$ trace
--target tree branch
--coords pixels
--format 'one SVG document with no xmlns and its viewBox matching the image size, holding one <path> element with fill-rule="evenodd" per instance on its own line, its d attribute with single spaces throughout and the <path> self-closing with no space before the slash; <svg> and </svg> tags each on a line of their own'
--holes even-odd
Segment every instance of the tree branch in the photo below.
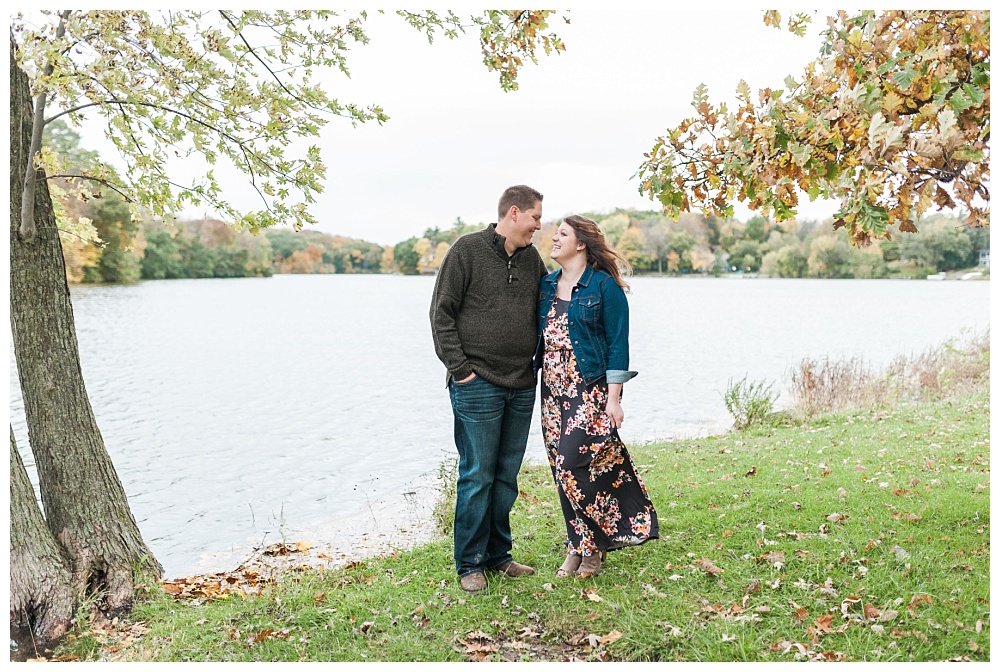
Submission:
<svg viewBox="0 0 1000 672">
<path fill-rule="evenodd" d="M 37 175 L 38 171 L 35 165 L 35 156 L 41 150 L 42 137 L 45 123 L 44 114 L 47 97 L 47 91 L 43 91 L 36 97 L 33 115 L 32 132 L 27 159 L 27 163 L 21 197 L 21 219 L 19 233 L 22 240 L 27 241 L 33 240 L 37 232 L 34 220 L 34 205 Z M 65 10 L 59 13 L 59 22 L 54 39 L 58 41 L 65 35 L 65 23 L 71 14 L 71 10 Z M 43 71 L 43 77 L 50 77 L 54 71 L 55 63 L 50 61 Z"/>
<path fill-rule="evenodd" d="M 103 184 L 117 193 L 128 203 L 136 202 L 123 190 L 125 187 L 113 183 L 105 179 L 94 176 L 70 174 L 62 174 L 60 175 L 46 175 L 45 180 L 58 179 L 75 180 L 75 179 L 91 181 Z"/>
</svg>

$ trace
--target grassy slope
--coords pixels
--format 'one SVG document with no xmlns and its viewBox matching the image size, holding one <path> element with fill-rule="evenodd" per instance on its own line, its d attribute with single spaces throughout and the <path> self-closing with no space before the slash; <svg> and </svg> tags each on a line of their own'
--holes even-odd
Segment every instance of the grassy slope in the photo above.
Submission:
<svg viewBox="0 0 1000 672">
<path fill-rule="evenodd" d="M 989 397 L 981 395 L 945 402 L 823 417 L 807 424 L 635 447 L 632 451 L 659 513 L 661 540 L 610 554 L 603 575 L 587 580 L 553 578 L 561 559 L 562 520 L 548 466 L 527 468 L 520 479 L 523 492 L 514 508 L 515 557 L 536 567 L 536 576 L 513 580 L 492 578 L 486 593 L 468 597 L 456 584 L 448 539 L 336 572 L 293 574 L 258 598 L 220 600 L 199 606 L 160 595 L 139 606 L 131 618 L 144 621 L 151 631 L 120 654 L 131 660 L 461 660 L 474 659 L 791 660 L 800 655 L 857 660 L 940 660 L 960 656 L 989 661 Z M 69 643 L 69 651 L 97 653 L 86 636 Z M 712 577 L 694 564 L 705 557 L 725 571 Z M 841 523 L 826 520 L 835 512 L 847 517 Z"/>
</svg>

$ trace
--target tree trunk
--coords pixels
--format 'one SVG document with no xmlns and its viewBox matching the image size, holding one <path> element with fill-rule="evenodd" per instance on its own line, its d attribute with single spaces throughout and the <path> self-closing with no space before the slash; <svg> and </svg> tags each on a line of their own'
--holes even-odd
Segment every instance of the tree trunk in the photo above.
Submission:
<svg viewBox="0 0 1000 672">
<path fill-rule="evenodd" d="M 43 174 L 40 170 L 35 195 L 36 236 L 28 242 L 19 238 L 21 182 L 27 165 L 33 112 L 27 75 L 16 63 L 12 40 L 10 77 L 11 257 L 10 307 L 13 342 L 29 435 L 29 443 L 35 459 L 46 523 L 70 560 L 74 589 L 81 592 L 88 588 L 106 591 L 106 607 L 114 613 L 130 608 L 133 599 L 137 568 L 159 574 L 162 570 L 141 537 L 122 486 L 106 450 L 87 395 L 80 366 L 73 314 L 53 207 Z"/>
<path fill-rule="evenodd" d="M 12 626 L 31 631 L 42 644 L 59 638 L 68 630 L 76 602 L 68 563 L 45 522 L 23 463 L 16 447 L 14 435 L 11 428 L 10 469 L 10 604 Z"/>
</svg>

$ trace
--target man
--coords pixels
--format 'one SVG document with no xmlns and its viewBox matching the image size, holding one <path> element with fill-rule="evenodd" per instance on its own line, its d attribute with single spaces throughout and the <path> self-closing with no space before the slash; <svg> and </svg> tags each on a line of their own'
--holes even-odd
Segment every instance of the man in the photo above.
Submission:
<svg viewBox="0 0 1000 672">
<path fill-rule="evenodd" d="M 481 231 L 459 237 L 446 255 L 437 276 L 430 311 L 435 350 L 447 369 L 446 381 L 454 414 L 454 436 L 459 458 L 454 529 L 454 557 L 462 589 L 475 593 L 486 588 L 485 570 L 512 577 L 534 574 L 533 568 L 513 561 L 509 513 L 518 494 L 517 475 L 524 455 L 534 404 L 536 379 L 531 364 L 538 337 L 536 310 L 539 284 L 546 271 L 540 255 L 530 242 L 534 232 L 541 228 L 542 194 L 521 184 L 504 190 L 498 205 L 498 221 Z"/>
</svg>

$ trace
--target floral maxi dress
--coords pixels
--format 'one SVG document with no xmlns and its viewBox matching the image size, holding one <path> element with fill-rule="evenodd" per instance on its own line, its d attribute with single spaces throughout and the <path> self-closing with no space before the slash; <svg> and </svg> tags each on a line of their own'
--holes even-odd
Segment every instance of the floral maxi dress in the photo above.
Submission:
<svg viewBox="0 0 1000 672">
<path fill-rule="evenodd" d="M 606 411 L 608 388 L 604 378 L 586 387 L 574 354 L 567 324 L 568 301 L 556 298 L 550 309 L 543 333 L 544 349 L 542 372 L 542 431 L 548 459 L 552 469 L 567 526 L 567 553 L 585 556 L 631 545 L 637 545 L 658 537 L 657 515 L 644 486 L 616 429 L 611 428 Z"/>
</svg>

